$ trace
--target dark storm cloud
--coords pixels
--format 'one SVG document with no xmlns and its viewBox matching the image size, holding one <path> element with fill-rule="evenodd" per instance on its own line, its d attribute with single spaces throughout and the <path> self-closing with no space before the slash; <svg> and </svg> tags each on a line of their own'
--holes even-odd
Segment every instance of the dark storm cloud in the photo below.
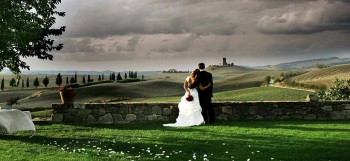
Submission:
<svg viewBox="0 0 350 161">
<path fill-rule="evenodd" d="M 291 4 L 283 8 L 283 13 L 277 13 L 273 15 L 266 15 L 260 18 L 257 24 L 258 29 L 263 33 L 282 34 L 306 34 L 324 31 L 329 30 L 350 30 L 350 3 L 346 3 L 345 1 L 336 1 L 318 0 L 320 1 L 307 2 L 300 4 Z"/>
<path fill-rule="evenodd" d="M 87 0 L 80 7 L 78 2 L 70 2 L 71 6 L 63 6 L 61 10 L 70 9 L 73 11 L 67 12 L 66 19 L 62 19 L 63 23 L 68 27 L 65 36 L 70 37 L 93 37 L 97 38 L 115 35 L 140 34 L 184 34 L 188 33 L 206 35 L 210 34 L 227 35 L 234 35 L 237 24 L 230 14 L 224 13 L 229 10 L 228 6 L 217 4 L 211 1 L 199 1 L 195 0 L 189 1 L 170 1 L 166 2 L 144 1 L 122 1 L 106 0 L 96 5 L 95 1 Z M 77 6 L 75 11 L 72 6 Z M 215 7 L 210 6 L 212 2 Z M 221 7 L 224 10 L 220 11 Z"/>
<path fill-rule="evenodd" d="M 60 57 L 66 60 L 75 60 L 79 62 L 94 62 L 115 61 L 114 67 L 124 63 L 128 66 L 131 61 L 146 60 L 157 62 L 156 60 L 170 60 L 174 63 L 172 68 L 181 67 L 181 62 L 188 57 L 194 58 L 209 58 L 218 59 L 222 57 L 232 57 L 237 61 L 242 58 L 246 58 L 248 65 L 254 65 L 268 63 L 277 63 L 291 59 L 317 58 L 345 54 L 350 52 L 350 29 L 349 25 L 350 19 L 350 1 L 340 0 L 227 0 L 105 0 L 101 1 L 91 0 L 65 0 L 58 9 L 67 12 L 67 16 L 63 18 L 58 18 L 57 25 L 67 25 L 67 30 L 61 38 L 65 46 Z"/>
</svg>

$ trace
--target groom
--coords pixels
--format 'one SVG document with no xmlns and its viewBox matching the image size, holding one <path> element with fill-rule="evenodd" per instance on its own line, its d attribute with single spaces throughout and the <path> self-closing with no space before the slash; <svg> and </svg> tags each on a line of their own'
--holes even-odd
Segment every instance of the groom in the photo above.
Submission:
<svg viewBox="0 0 350 161">
<path fill-rule="evenodd" d="M 210 87 L 202 91 L 200 90 L 198 91 L 200 104 L 202 108 L 202 114 L 206 124 L 213 123 L 215 118 L 214 113 L 212 106 L 212 102 L 211 98 L 213 97 L 213 83 L 212 74 L 206 71 L 205 68 L 205 64 L 203 63 L 199 63 L 198 66 L 201 72 L 197 75 L 197 82 L 201 84 L 202 86 L 206 86 L 210 83 L 211 84 Z"/>
</svg>

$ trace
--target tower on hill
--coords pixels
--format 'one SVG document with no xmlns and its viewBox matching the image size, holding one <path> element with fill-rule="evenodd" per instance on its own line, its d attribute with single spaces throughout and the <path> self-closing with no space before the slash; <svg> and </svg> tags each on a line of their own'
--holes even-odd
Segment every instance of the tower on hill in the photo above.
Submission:
<svg viewBox="0 0 350 161">
<path fill-rule="evenodd" d="M 228 65 L 226 61 L 226 58 L 223 58 L 223 66 L 224 66 Z"/>
</svg>

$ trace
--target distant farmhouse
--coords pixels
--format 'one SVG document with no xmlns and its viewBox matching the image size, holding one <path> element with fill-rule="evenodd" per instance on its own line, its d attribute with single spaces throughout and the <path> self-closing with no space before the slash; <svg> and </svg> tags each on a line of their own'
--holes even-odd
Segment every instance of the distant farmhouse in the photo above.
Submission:
<svg viewBox="0 0 350 161">
<path fill-rule="evenodd" d="M 167 70 L 163 70 L 163 73 L 188 73 L 191 71 L 187 70 L 189 71 L 178 71 L 175 69 L 168 69 L 170 70 L 165 71 Z"/>
</svg>

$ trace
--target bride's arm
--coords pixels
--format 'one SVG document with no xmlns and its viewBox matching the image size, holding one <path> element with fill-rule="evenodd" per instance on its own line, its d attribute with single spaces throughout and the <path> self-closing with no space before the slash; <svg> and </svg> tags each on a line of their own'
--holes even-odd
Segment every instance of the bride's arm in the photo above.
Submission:
<svg viewBox="0 0 350 161">
<path fill-rule="evenodd" d="M 187 93 L 188 91 L 189 96 L 190 95 L 190 91 L 188 89 L 188 82 L 186 80 L 184 83 L 184 88 Z"/>
<path fill-rule="evenodd" d="M 206 89 L 211 86 L 211 84 L 210 82 L 207 86 L 203 87 L 199 82 L 199 89 L 202 91 Z"/>
</svg>

